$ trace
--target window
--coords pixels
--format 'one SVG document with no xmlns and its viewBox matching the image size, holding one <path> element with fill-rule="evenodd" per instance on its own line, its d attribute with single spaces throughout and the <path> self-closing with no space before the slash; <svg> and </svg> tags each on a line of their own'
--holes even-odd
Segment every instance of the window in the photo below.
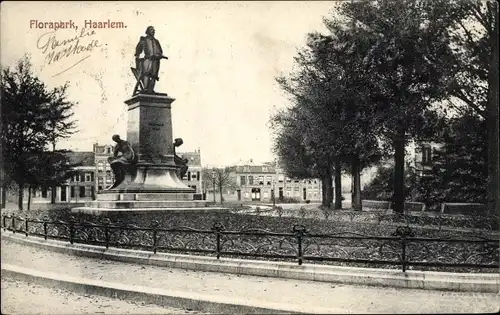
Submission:
<svg viewBox="0 0 500 315">
<path fill-rule="evenodd" d="M 104 188 L 102 186 L 98 186 L 98 190 L 100 191 Z"/>
<path fill-rule="evenodd" d="M 245 198 L 249 198 L 249 193 L 247 192 L 245 192 L 244 195 Z"/>
<path fill-rule="evenodd" d="M 42 198 L 47 198 L 48 192 L 46 187 L 42 187 Z"/>
<path fill-rule="evenodd" d="M 91 182 L 91 173 L 85 173 L 85 182 Z"/>
<path fill-rule="evenodd" d="M 79 197 L 85 197 L 85 188 L 86 187 L 83 186 L 79 187 Z"/>
<path fill-rule="evenodd" d="M 267 185 L 271 185 L 272 177 L 271 176 L 267 176 L 266 180 L 267 178 L 266 182 L 267 180 Z"/>
<path fill-rule="evenodd" d="M 107 147 L 106 152 L 109 154 L 111 154 L 111 148 L 109 147 Z"/>
<path fill-rule="evenodd" d="M 268 198 L 269 197 L 269 193 L 268 192 L 264 192 L 263 195 L 264 198 Z"/>
<path fill-rule="evenodd" d="M 278 181 L 281 182 L 285 181 L 284 180 L 284 176 L 283 175 L 279 175 L 278 177 Z"/>
<path fill-rule="evenodd" d="M 200 178 L 200 172 L 197 172 L 196 177 L 198 180 L 199 182 Z"/>
<path fill-rule="evenodd" d="M 432 156 L 432 151 L 430 146 L 426 145 L 427 146 L 423 146 L 422 151 L 422 165 L 427 165 L 431 164 Z"/>
<path fill-rule="evenodd" d="M 188 171 L 187 174 L 187 180 L 190 181 L 191 179 L 191 172 Z"/>
<path fill-rule="evenodd" d="M 73 198 L 75 197 L 75 188 L 76 187 L 72 186 L 70 188 L 70 197 Z"/>
<path fill-rule="evenodd" d="M 248 183 L 249 185 L 253 185 L 254 183 L 254 181 L 253 176 L 249 175 L 251 176 L 248 176 Z"/>
<path fill-rule="evenodd" d="M 264 184 L 264 176 L 259 176 L 259 184 L 262 185 Z"/>
<path fill-rule="evenodd" d="M 240 184 L 241 186 L 245 186 L 246 184 L 246 176 L 240 176 Z"/>
</svg>

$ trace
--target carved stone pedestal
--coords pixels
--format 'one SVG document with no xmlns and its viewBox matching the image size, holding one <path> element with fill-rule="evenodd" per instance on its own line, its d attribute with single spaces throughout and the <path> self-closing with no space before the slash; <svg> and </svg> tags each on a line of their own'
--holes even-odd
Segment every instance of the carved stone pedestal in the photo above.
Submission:
<svg viewBox="0 0 500 315">
<path fill-rule="evenodd" d="M 165 94 L 138 94 L 125 101 L 128 106 L 128 117 L 127 140 L 131 145 L 138 158 L 137 164 L 131 167 L 126 172 L 125 180 L 115 188 L 99 193 L 96 201 L 87 202 L 84 208 L 78 208 L 73 210 L 87 212 L 92 209 L 98 210 L 131 209 L 192 208 L 208 207 L 206 201 L 193 201 L 194 189 L 186 186 L 178 176 L 177 172 L 179 168 L 174 161 L 174 151 L 172 129 L 171 105 L 174 99 Z"/>
</svg>

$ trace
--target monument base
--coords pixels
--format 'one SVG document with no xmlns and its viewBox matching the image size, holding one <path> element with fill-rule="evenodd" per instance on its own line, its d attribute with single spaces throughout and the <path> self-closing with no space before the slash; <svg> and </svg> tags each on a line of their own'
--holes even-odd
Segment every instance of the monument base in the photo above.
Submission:
<svg viewBox="0 0 500 315">
<path fill-rule="evenodd" d="M 201 215 L 211 213 L 228 213 L 232 210 L 228 208 L 214 206 L 198 207 L 183 207 L 179 204 L 177 207 L 169 208 L 132 208 L 128 209 L 93 207 L 76 207 L 71 209 L 71 213 L 79 213 L 96 215 L 101 216 L 111 215 L 115 214 L 120 216 L 122 214 L 129 214 L 133 215 L 142 214 L 146 215 L 152 213 L 166 213 L 173 214 L 181 212 L 184 213 L 199 214 Z"/>
<path fill-rule="evenodd" d="M 122 183 L 116 187 L 103 193 L 103 194 L 110 193 L 176 193 L 191 194 L 191 201 L 195 190 L 184 184 L 177 176 L 177 166 L 168 164 L 142 163 L 138 163 L 136 166 L 136 172 L 133 174 L 128 171 Z"/>
</svg>

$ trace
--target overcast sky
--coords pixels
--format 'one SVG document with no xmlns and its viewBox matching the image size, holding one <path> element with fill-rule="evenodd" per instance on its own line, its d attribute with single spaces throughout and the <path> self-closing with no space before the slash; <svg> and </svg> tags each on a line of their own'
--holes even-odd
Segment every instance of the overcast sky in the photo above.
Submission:
<svg viewBox="0 0 500 315">
<path fill-rule="evenodd" d="M 3 2 L 1 6 L 1 66 L 10 66 L 26 53 L 30 53 L 36 74 L 51 87 L 61 85 L 68 80 L 70 84 L 69 98 L 77 103 L 75 114 L 80 132 L 67 141 L 60 143 L 58 147 L 81 151 L 91 151 L 93 143 L 111 143 L 112 134 L 117 133 L 126 136 L 127 110 L 124 101 L 130 97 L 135 83 L 129 67 L 134 66 L 134 52 L 136 44 L 149 24 L 155 27 L 156 35 L 169 59 L 161 63 L 160 80 L 154 89 L 158 92 L 164 92 L 176 99 L 172 106 L 174 137 L 183 137 L 184 144 L 179 151 L 189 151 L 200 148 L 204 165 L 225 165 L 251 159 L 257 162 L 273 160 L 270 131 L 267 125 L 274 106 L 284 106 L 287 100 L 273 79 L 282 72 L 290 72 L 297 49 L 304 45 L 306 33 L 313 31 L 324 31 L 322 17 L 328 15 L 335 2 L 293 2 L 141 2 Z M 73 20 L 78 29 L 60 29 L 53 34 L 59 42 L 73 37 L 82 31 L 85 20 L 122 22 L 128 27 L 123 29 L 97 29 L 93 35 L 80 37 L 80 44 L 87 46 L 93 42 L 100 46 L 47 64 L 50 48 L 44 51 L 44 46 L 51 34 L 41 36 L 51 30 L 30 28 L 30 19 L 42 22 Z M 60 52 L 61 46 L 53 49 Z"/>
</svg>

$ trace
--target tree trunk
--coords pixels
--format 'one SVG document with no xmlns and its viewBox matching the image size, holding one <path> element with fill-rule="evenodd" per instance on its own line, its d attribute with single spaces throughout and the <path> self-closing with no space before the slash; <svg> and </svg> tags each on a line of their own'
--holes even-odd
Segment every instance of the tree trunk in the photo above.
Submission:
<svg viewBox="0 0 500 315">
<path fill-rule="evenodd" d="M 213 184 L 213 202 L 216 203 L 216 186 L 214 181 Z"/>
<path fill-rule="evenodd" d="M 29 185 L 28 190 L 28 195 L 27 210 L 29 213 L 31 204 L 32 191 L 32 187 L 33 186 Z"/>
<path fill-rule="evenodd" d="M 340 159 L 336 159 L 335 162 L 335 177 L 334 175 L 335 181 L 335 204 L 334 208 L 337 209 L 342 209 L 342 197 L 341 176 L 341 166 Z"/>
<path fill-rule="evenodd" d="M 498 103 L 499 99 L 498 62 L 498 56 L 499 52 L 498 41 L 498 3 L 492 1 L 487 3 L 494 15 L 493 32 L 493 36 L 491 36 L 491 49 L 492 47 L 490 66 L 488 76 L 488 93 L 487 116 L 488 152 L 488 163 L 487 167 L 488 173 L 487 200 L 487 209 L 490 214 L 498 213 L 500 187 L 499 162 L 499 114 Z"/>
<path fill-rule="evenodd" d="M 326 179 L 326 198 L 328 207 L 330 208 L 334 200 L 333 187 L 333 181 L 331 171 L 328 172 L 328 176 Z"/>
<path fill-rule="evenodd" d="M 323 176 L 322 181 L 322 205 L 326 207 L 328 207 L 327 189 L 327 176 Z"/>
<path fill-rule="evenodd" d="M 19 184 L 18 182 L 18 209 L 21 211 L 23 211 L 23 206 L 24 188 L 24 182 L 20 182 Z"/>
<path fill-rule="evenodd" d="M 1 197 L 2 201 L 1 199 L 1 207 L 3 210 L 6 206 L 7 191 L 7 187 L 3 186 L 2 185 Z"/>
<path fill-rule="evenodd" d="M 392 202 L 392 208 L 394 212 L 403 214 L 404 210 L 404 169 L 405 147 L 405 131 L 403 128 L 399 128 L 396 136 L 393 142 L 394 148 L 395 149 L 394 158 L 395 165 L 394 172 L 394 188 Z"/>
<path fill-rule="evenodd" d="M 361 192 L 360 175 L 360 171 L 359 158 L 355 156 L 352 160 L 352 170 L 351 168 L 352 176 L 352 208 L 357 211 L 362 211 Z"/>
<path fill-rule="evenodd" d="M 54 183 L 54 185 L 52 185 L 51 190 L 51 204 L 55 204 L 56 200 L 56 195 L 57 187 Z"/>
<path fill-rule="evenodd" d="M 223 202 L 223 198 L 222 185 L 219 185 L 219 189 L 220 199 L 221 205 Z"/>
</svg>

